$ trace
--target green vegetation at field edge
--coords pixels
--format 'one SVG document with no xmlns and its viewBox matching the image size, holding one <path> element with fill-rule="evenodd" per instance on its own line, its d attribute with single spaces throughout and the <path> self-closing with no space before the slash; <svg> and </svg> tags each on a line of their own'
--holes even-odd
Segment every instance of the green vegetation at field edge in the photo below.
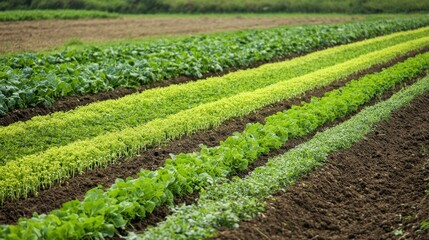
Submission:
<svg viewBox="0 0 429 240">
<path fill-rule="evenodd" d="M 12 10 L 8 11 L 0 11 L 0 21 L 14 21 L 35 20 L 58 19 L 78 19 L 99 18 L 116 18 L 122 15 L 118 14 L 92 10 L 91 11 L 87 10 Z"/>
<path fill-rule="evenodd" d="M 312 13 L 319 12 L 330 13 L 334 12 L 341 13 L 404 13 L 429 11 L 429 2 L 422 0 L 341 0 L 244 0 L 220 0 L 216 1 L 206 0 L 103 0 L 34 0 L 30 1 L 26 0 L 3 0 L 0 4 L 0 10 L 21 9 L 78 9 L 97 10 L 127 13 L 192 13 L 257 12 L 308 12 Z"/>
</svg>

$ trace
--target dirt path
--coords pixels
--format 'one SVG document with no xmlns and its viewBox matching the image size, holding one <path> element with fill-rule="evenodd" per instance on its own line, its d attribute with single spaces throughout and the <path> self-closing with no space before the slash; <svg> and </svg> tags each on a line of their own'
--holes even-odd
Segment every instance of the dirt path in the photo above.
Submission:
<svg viewBox="0 0 429 240">
<path fill-rule="evenodd" d="M 224 229 L 217 239 L 379 239 L 429 239 L 429 230 L 423 231 L 418 231 L 420 222 L 425 219 L 429 220 L 429 198 L 425 192 L 429 178 L 429 93 L 413 102 L 411 106 L 396 112 L 389 121 L 381 123 L 372 133 L 348 150 L 333 154 L 330 158 L 330 163 L 324 167 L 310 174 L 285 192 L 276 194 L 274 201 L 268 201 L 268 209 L 255 220 L 242 222 L 239 228 L 234 230 Z"/>
<path fill-rule="evenodd" d="M 19 22 L 0 22 L 0 54 L 9 52 L 39 50 L 52 48 L 60 46 L 72 39 L 76 39 L 86 41 L 105 41 L 110 40 L 138 38 L 163 35 L 175 35 L 235 30 L 253 28 L 262 28 L 286 25 L 328 23 L 348 21 L 359 18 L 357 17 L 250 17 L 203 17 L 149 17 L 106 19 L 64 20 L 18 21 Z"/>
</svg>

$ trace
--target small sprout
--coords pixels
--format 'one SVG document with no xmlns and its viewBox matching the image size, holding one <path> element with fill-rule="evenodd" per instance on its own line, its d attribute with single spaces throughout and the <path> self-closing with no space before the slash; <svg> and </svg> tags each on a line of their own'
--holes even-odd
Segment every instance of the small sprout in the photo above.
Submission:
<svg viewBox="0 0 429 240">
<path fill-rule="evenodd" d="M 427 220 L 425 220 L 420 223 L 420 229 L 418 230 L 425 231 L 429 230 L 429 221 Z"/>
<path fill-rule="evenodd" d="M 403 217 L 403 222 L 408 222 L 412 221 L 415 217 L 410 215 L 411 216 L 407 216 Z"/>
<path fill-rule="evenodd" d="M 421 144 L 420 147 L 420 154 L 423 156 L 427 156 L 428 154 L 428 150 L 425 145 Z"/>
<path fill-rule="evenodd" d="M 397 229 L 392 233 L 396 236 L 402 236 L 404 233 L 403 229 L 402 229 L 398 228 L 400 229 Z"/>
</svg>

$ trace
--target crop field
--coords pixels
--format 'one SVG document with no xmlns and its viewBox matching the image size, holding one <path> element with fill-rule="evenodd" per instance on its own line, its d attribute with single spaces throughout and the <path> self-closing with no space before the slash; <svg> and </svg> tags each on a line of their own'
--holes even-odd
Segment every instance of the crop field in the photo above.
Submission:
<svg viewBox="0 0 429 240">
<path fill-rule="evenodd" d="M 94 45 L 43 52 L 10 53 L 0 56 L 0 239 L 312 239 L 429 239 L 429 53 L 429 16 L 416 15 L 360 19 L 344 22 L 321 22 L 317 24 L 245 30 Z"/>
</svg>

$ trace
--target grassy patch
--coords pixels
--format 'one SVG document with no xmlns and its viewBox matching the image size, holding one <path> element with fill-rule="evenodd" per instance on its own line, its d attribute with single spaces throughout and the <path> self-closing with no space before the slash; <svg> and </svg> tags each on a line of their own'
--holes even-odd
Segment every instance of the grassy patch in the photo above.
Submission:
<svg viewBox="0 0 429 240">
<path fill-rule="evenodd" d="M 0 12 L 0 21 L 12 21 L 35 20 L 58 19 L 81 19 L 102 18 L 116 18 L 120 16 L 120 14 L 104 12 L 102 11 L 97 11 L 91 10 L 93 11 L 83 10 L 12 10 Z"/>
</svg>

